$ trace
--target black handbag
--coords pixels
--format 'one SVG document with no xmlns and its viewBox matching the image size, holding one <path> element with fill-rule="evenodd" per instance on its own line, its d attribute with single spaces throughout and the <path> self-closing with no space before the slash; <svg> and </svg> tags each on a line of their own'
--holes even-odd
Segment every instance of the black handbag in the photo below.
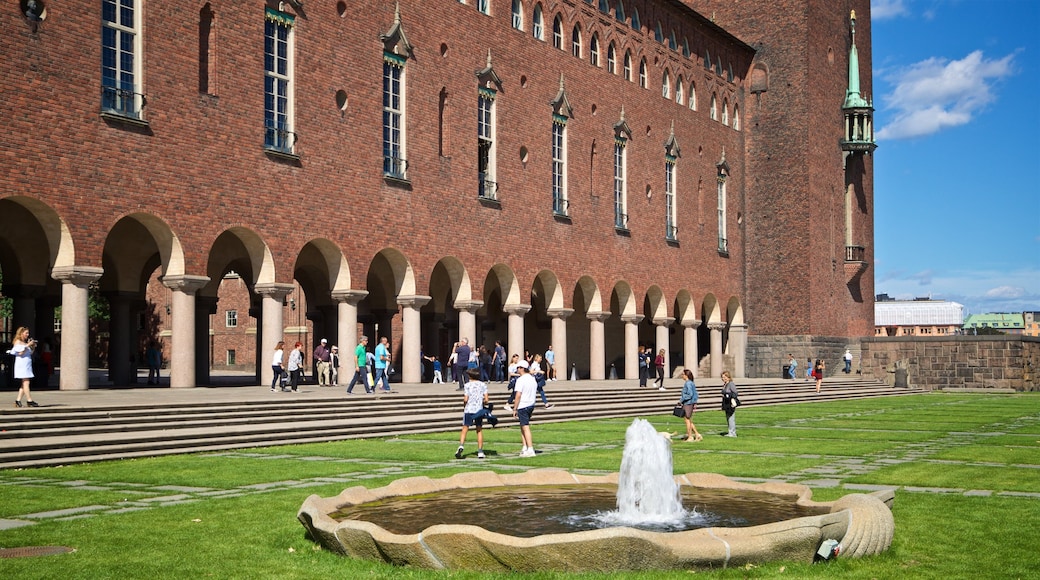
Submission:
<svg viewBox="0 0 1040 580">
<path fill-rule="evenodd" d="M 681 403 L 677 404 L 673 407 L 672 414 L 676 417 L 685 417 L 685 412 L 684 407 Z"/>
</svg>

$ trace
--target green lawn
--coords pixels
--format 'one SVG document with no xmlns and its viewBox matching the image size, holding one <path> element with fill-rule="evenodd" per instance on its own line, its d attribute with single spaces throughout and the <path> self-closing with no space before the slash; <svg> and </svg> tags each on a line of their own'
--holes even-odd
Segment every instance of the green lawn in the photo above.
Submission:
<svg viewBox="0 0 1040 580">
<path fill-rule="evenodd" d="M 453 460 L 458 432 L 264 448 L 35 469 L 0 471 L 0 518 L 36 523 L 0 531 L 0 548 L 56 545 L 76 548 L 72 554 L 32 558 L 0 558 L 0 578 L 315 578 L 324 577 L 485 579 L 500 575 L 412 570 L 336 556 L 309 540 L 294 516 L 307 495 L 332 496 L 352 486 L 379 487 L 399 478 L 421 475 L 437 478 L 468 470 L 514 472 L 534 467 L 557 467 L 599 473 L 618 470 L 628 418 L 539 425 L 536 415 L 532 430 L 539 457 L 520 460 L 517 428 L 486 430 L 487 460 Z M 880 556 L 812 565 L 778 562 L 736 569 L 694 572 L 705 578 L 1040 578 L 1040 413 L 1040 395 L 929 394 L 893 398 L 744 408 L 737 412 L 739 438 L 719 438 L 725 422 L 721 411 L 703 410 L 694 419 L 706 439 L 699 443 L 673 442 L 674 472 L 715 472 L 743 480 L 831 481 L 814 491 L 814 499 L 825 502 L 857 490 L 860 484 L 898 486 L 894 508 L 896 532 L 891 549 Z M 531 574 L 523 578 L 689 578 L 689 571 L 605 575 Z M 683 433 L 682 420 L 664 415 L 647 418 L 661 431 Z M 475 437 L 471 433 L 466 452 L 475 453 Z M 942 488 L 936 491 L 912 491 L 905 488 Z"/>
</svg>

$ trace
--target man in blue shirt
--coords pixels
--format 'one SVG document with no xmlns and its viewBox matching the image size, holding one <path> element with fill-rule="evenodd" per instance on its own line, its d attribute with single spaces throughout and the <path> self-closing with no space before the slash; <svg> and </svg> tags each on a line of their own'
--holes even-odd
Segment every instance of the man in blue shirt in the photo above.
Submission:
<svg viewBox="0 0 1040 580">
<path fill-rule="evenodd" d="M 375 368 L 375 384 L 373 388 L 377 388 L 381 380 L 383 384 L 382 390 L 389 392 L 390 390 L 387 373 L 391 358 L 388 346 L 388 338 L 384 336 L 380 338 L 380 343 L 376 346 L 374 354 L 375 358 L 374 364 Z"/>
</svg>

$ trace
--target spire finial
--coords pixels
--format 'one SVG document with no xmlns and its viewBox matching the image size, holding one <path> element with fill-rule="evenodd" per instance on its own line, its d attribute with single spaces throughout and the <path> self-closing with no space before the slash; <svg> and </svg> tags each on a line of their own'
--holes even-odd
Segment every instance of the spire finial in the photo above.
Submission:
<svg viewBox="0 0 1040 580">
<path fill-rule="evenodd" d="M 487 53 L 486 66 L 491 69 L 492 64 L 491 49 L 489 48 Z"/>
</svg>

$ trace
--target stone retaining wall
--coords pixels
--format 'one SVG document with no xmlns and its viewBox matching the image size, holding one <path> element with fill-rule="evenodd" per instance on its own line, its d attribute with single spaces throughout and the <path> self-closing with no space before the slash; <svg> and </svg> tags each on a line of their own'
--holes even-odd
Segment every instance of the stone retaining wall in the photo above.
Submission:
<svg viewBox="0 0 1040 580">
<path fill-rule="evenodd" d="M 874 337 L 862 339 L 860 363 L 864 377 L 882 380 L 895 385 L 897 369 L 906 369 L 907 385 L 928 390 L 945 389 L 1012 389 L 1018 391 L 1031 391 L 1040 390 L 1037 373 L 1040 368 L 1040 338 L 1024 336 L 957 336 L 941 337 Z"/>
</svg>

